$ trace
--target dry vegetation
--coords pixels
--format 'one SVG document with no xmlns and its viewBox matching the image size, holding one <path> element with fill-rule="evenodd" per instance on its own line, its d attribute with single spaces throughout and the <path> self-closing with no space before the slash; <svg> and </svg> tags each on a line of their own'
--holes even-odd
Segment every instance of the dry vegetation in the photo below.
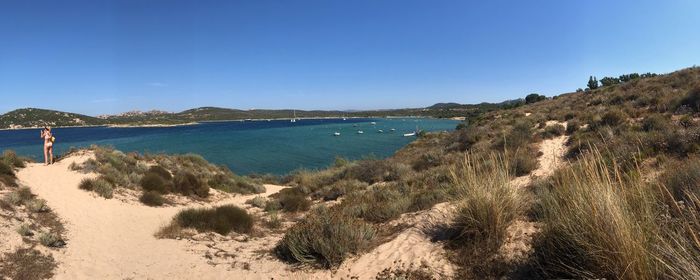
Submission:
<svg viewBox="0 0 700 280">
<path fill-rule="evenodd" d="M 53 272 L 57 265 L 51 254 L 39 251 L 36 247 L 40 244 L 49 248 L 62 247 L 65 243 L 63 239 L 64 229 L 58 218 L 46 204 L 44 200 L 36 197 L 28 188 L 19 186 L 15 174 L 16 168 L 23 168 L 29 160 L 18 156 L 12 151 L 5 150 L 0 158 L 0 220 L 0 234 L 6 235 L 2 240 L 13 240 L 15 234 L 21 238 L 21 244 L 14 244 L 14 251 L 7 251 L 7 244 L 0 244 L 0 251 L 5 251 L 0 257 L 0 274 L 3 278 L 16 279 L 48 279 L 53 277 Z M 4 230 L 8 228 L 15 230 L 8 232 Z"/>
<path fill-rule="evenodd" d="M 666 75 L 644 77 L 584 92 L 571 93 L 509 109 L 492 111 L 469 119 L 453 133 L 426 134 L 387 160 L 369 159 L 351 162 L 340 159 L 330 168 L 317 171 L 299 171 L 287 177 L 285 181 L 296 187 L 265 203 L 270 210 L 303 211 L 305 207 L 284 208 L 283 200 L 323 202 L 337 200 L 341 202 L 313 210 L 287 232 L 275 251 L 280 258 L 293 262 L 314 264 L 323 267 L 337 267 L 349 256 L 369 250 L 392 221 L 404 213 L 428 209 L 438 202 L 451 201 L 457 206 L 454 221 L 435 230 L 448 241 L 451 259 L 462 267 L 459 278 L 601 278 L 624 279 L 691 279 L 699 277 L 700 268 L 698 228 L 700 176 L 700 125 L 697 119 L 700 112 L 700 68 L 689 68 Z M 566 159 L 571 162 L 560 169 L 550 178 L 541 178 L 525 188 L 515 188 L 510 181 L 515 177 L 529 175 L 538 167 L 538 145 L 542 140 L 567 135 Z M 507 229 L 519 218 L 541 226 L 533 242 L 531 252 L 518 262 L 505 263 L 498 259 L 498 251 L 504 243 Z"/>
<path fill-rule="evenodd" d="M 105 147 L 94 146 L 90 148 L 96 156 L 79 165 L 74 163 L 70 168 L 77 171 L 98 173 L 99 177 L 85 179 L 79 186 L 82 190 L 93 191 L 105 198 L 112 198 L 115 190 L 121 188 L 142 191 L 138 201 L 150 206 L 159 206 L 170 203 L 163 195 L 174 194 L 195 199 L 204 199 L 209 196 L 211 188 L 226 192 L 243 194 L 260 193 L 266 191 L 262 184 L 263 178 L 254 179 L 249 177 L 238 176 L 225 167 L 211 164 L 200 156 L 192 154 L 178 155 L 156 155 L 132 153 L 126 154 L 120 151 Z"/>
</svg>

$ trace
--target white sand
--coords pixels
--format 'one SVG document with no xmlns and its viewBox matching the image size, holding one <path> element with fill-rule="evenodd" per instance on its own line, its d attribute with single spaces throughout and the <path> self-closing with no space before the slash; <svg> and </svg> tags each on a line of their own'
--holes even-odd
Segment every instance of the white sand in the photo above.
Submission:
<svg viewBox="0 0 700 280">
<path fill-rule="evenodd" d="M 153 235 L 162 226 L 168 223 L 181 207 L 170 207 L 156 208 L 140 205 L 127 204 L 117 200 L 108 200 L 77 188 L 82 179 L 90 176 L 67 170 L 69 164 L 75 161 L 82 162 L 89 157 L 84 155 L 66 159 L 53 165 L 31 164 L 17 173 L 21 183 L 30 187 L 35 194 L 48 201 L 48 205 L 64 220 L 64 225 L 67 229 L 67 246 L 54 255 L 60 263 L 55 279 L 196 279 L 227 279 L 236 274 L 223 267 L 208 265 L 203 257 L 189 252 L 187 242 L 164 239 L 156 239 Z M 252 196 L 239 196 L 227 201 L 219 202 L 242 205 L 244 201 Z M 264 196 L 278 191 L 283 187 L 266 185 L 268 191 Z"/>
</svg>

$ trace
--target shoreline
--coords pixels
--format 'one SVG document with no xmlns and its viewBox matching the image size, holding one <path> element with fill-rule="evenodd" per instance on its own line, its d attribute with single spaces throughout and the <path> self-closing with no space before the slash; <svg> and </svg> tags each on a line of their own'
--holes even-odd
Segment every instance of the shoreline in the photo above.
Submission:
<svg viewBox="0 0 700 280">
<path fill-rule="evenodd" d="M 84 128 L 97 127 L 120 128 L 148 128 L 169 127 L 190 126 L 204 123 L 221 122 L 234 122 L 257 121 L 270 121 L 291 120 L 292 118 L 262 118 L 258 119 L 240 119 L 218 120 L 211 120 L 197 121 L 185 123 L 167 124 L 114 124 L 92 125 L 82 125 L 60 126 L 52 126 L 52 128 Z M 371 119 L 375 118 L 378 119 L 384 118 L 385 119 L 390 119 L 405 118 L 418 119 L 422 118 L 427 119 L 439 119 L 432 116 L 392 116 L 370 117 L 355 117 L 300 117 L 295 119 L 300 120 L 312 120 L 335 119 L 360 119 L 364 118 Z M 30 130 L 33 129 L 42 129 L 43 125 L 38 127 L 1 128 L 0 131 Z M 463 120 L 461 117 L 455 117 L 451 118 L 444 118 L 446 119 L 458 121 Z"/>
</svg>

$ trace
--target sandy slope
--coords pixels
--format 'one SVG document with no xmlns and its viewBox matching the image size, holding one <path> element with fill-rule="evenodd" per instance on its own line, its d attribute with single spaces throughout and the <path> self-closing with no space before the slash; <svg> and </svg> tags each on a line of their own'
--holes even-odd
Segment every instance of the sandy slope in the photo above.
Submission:
<svg viewBox="0 0 700 280">
<path fill-rule="evenodd" d="M 56 279 L 192 279 L 223 279 L 238 275 L 235 271 L 229 271 L 225 267 L 209 265 L 201 255 L 191 253 L 189 243 L 176 240 L 157 239 L 152 235 L 162 226 L 169 222 L 180 207 L 157 208 L 127 204 L 117 200 L 107 200 L 76 188 L 82 179 L 89 176 L 67 170 L 69 164 L 75 161 L 84 161 L 88 157 L 83 155 L 67 159 L 50 166 L 31 164 L 17 173 L 21 183 L 27 186 L 40 197 L 46 199 L 50 207 L 64 220 L 68 233 L 67 247 L 59 251 L 55 256 L 60 263 L 57 273 Z M 233 203 L 241 205 L 250 197 L 240 196 L 219 203 Z M 283 187 L 267 185 L 268 195 L 278 191 Z"/>
</svg>

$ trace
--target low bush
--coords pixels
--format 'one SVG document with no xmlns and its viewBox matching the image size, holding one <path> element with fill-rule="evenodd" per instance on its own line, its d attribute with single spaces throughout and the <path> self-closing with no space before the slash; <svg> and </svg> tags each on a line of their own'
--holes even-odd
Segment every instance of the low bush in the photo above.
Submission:
<svg viewBox="0 0 700 280">
<path fill-rule="evenodd" d="M 556 123 L 558 124 L 553 124 L 545 127 L 543 132 L 541 133 L 542 137 L 546 139 L 555 137 L 563 135 L 566 131 L 566 128 L 561 124 Z"/>
<path fill-rule="evenodd" d="M 307 211 L 311 205 L 311 201 L 307 198 L 305 194 L 298 189 L 300 188 L 290 188 L 280 191 L 277 200 L 284 211 L 290 212 Z"/>
<path fill-rule="evenodd" d="M 313 264 L 327 268 L 338 267 L 350 254 L 357 254 L 368 248 L 370 240 L 375 236 L 375 228 L 361 220 L 343 214 L 339 211 L 335 211 L 322 206 L 317 208 L 304 219 L 290 228 L 275 249 L 276 255 L 282 259 L 291 262 Z"/>
<path fill-rule="evenodd" d="M 668 165 L 663 173 L 659 177 L 659 182 L 669 189 L 673 195 L 674 199 L 688 202 L 688 195 L 695 195 L 700 196 L 700 159 L 694 158 L 679 162 L 673 162 Z"/>
<path fill-rule="evenodd" d="M 32 236 L 33 234 L 32 232 L 29 224 L 23 224 L 15 231 L 19 234 L 24 237 L 25 236 Z"/>
<path fill-rule="evenodd" d="M 185 195 L 190 195 L 194 194 L 198 196 L 203 198 L 208 197 L 209 193 L 209 186 L 203 183 L 193 174 L 189 172 L 178 172 L 174 178 L 173 191 Z"/>
<path fill-rule="evenodd" d="M 571 120 L 567 122 L 566 130 L 566 134 L 569 135 L 571 135 L 580 129 L 580 125 L 581 126 L 579 122 L 575 120 Z"/>
<path fill-rule="evenodd" d="M 219 207 L 207 209 L 187 209 L 180 212 L 176 215 L 175 220 L 182 228 L 194 228 L 201 232 L 205 232 L 212 231 L 224 235 L 234 231 L 238 233 L 251 233 L 254 221 L 252 216 L 242 209 L 232 205 L 225 205 Z"/>
<path fill-rule="evenodd" d="M 47 205 L 45 200 L 41 199 L 31 199 L 25 203 L 28 209 L 32 212 L 37 213 L 43 212 L 47 212 L 49 211 L 49 207 Z"/>
<path fill-rule="evenodd" d="M 163 194 L 168 193 L 171 188 L 171 184 L 158 174 L 149 172 L 144 175 L 141 179 L 140 184 L 144 191 L 152 191 L 157 192 Z"/>
<path fill-rule="evenodd" d="M 63 246 L 64 241 L 56 234 L 48 232 L 42 232 L 39 236 L 39 240 L 41 244 L 47 247 L 59 247 Z"/>
<path fill-rule="evenodd" d="M 2 156 L 2 161 L 7 165 L 11 167 L 20 168 L 24 168 L 25 166 L 25 161 L 28 161 L 28 159 L 19 157 L 13 150 L 4 150 Z"/>
<path fill-rule="evenodd" d="M 678 108 L 685 107 L 696 112 L 700 111 L 700 87 L 695 87 L 686 94 L 680 101 L 677 107 Z"/>
<path fill-rule="evenodd" d="M 170 172 L 164 168 L 158 165 L 154 165 L 149 168 L 147 172 L 153 173 L 158 175 L 166 181 L 168 181 L 172 179 L 173 178 Z"/>
<path fill-rule="evenodd" d="M 368 184 L 354 179 L 349 180 L 345 179 L 336 182 L 329 186 L 320 189 L 311 194 L 314 199 L 321 199 L 325 201 L 335 200 L 344 195 L 351 192 L 362 190 L 367 188 Z"/>
<path fill-rule="evenodd" d="M 257 196 L 253 198 L 246 201 L 245 203 L 253 206 L 259 208 L 264 209 L 267 203 L 267 199 L 265 197 Z"/>
<path fill-rule="evenodd" d="M 111 199 L 113 196 L 113 184 L 108 181 L 100 177 L 93 182 L 94 190 L 94 192 L 107 199 Z"/>
<path fill-rule="evenodd" d="M 358 217 L 370 222 L 379 223 L 390 221 L 398 217 L 402 214 L 408 211 L 412 201 L 405 186 L 394 183 L 377 187 L 365 192 L 361 192 L 353 193 L 347 196 L 341 205 L 343 212 L 353 217 Z"/>
<path fill-rule="evenodd" d="M 160 193 L 153 191 L 148 191 L 143 193 L 139 199 L 143 204 L 150 206 L 161 206 L 165 203 L 165 199 L 162 197 Z"/>
<path fill-rule="evenodd" d="M 529 174 L 537 168 L 539 163 L 536 156 L 533 151 L 527 150 L 520 150 L 513 153 L 512 154 L 509 159 L 509 163 L 510 173 L 516 176 L 524 176 Z"/>
<path fill-rule="evenodd" d="M 271 229 L 276 229 L 281 227 L 282 226 L 282 222 L 278 215 L 276 211 L 271 211 L 269 214 L 268 218 L 265 221 L 265 226 Z"/>
<path fill-rule="evenodd" d="M 95 187 L 94 188 L 94 183 L 95 179 L 87 178 L 83 179 L 82 178 L 81 182 L 78 187 L 83 190 L 89 191 L 93 191 Z"/>
<path fill-rule="evenodd" d="M 645 118 L 642 123 L 642 129 L 647 132 L 652 131 L 668 131 L 671 127 L 670 121 L 662 115 L 658 114 L 654 114 Z"/>
<path fill-rule="evenodd" d="M 379 182 L 398 180 L 411 172 L 410 168 L 404 164 L 386 160 L 369 159 L 365 160 L 361 160 L 354 165 L 346 169 L 344 176 L 347 179 L 356 179 L 371 184 Z"/>
<path fill-rule="evenodd" d="M 447 200 L 447 194 L 442 190 L 427 189 L 419 192 L 412 193 L 410 206 L 408 207 L 408 211 L 417 211 L 424 210 L 432 208 L 436 204 Z"/>
<path fill-rule="evenodd" d="M 614 127 L 618 126 L 622 124 L 626 121 L 627 117 L 627 115 L 623 112 L 618 109 L 613 109 L 608 111 L 601 117 L 600 124 L 606 126 Z"/>
<path fill-rule="evenodd" d="M 423 154 L 415 161 L 414 161 L 412 165 L 413 169 L 417 171 L 421 171 L 433 167 L 441 165 L 443 160 L 443 154 L 439 152 L 432 151 Z"/>
</svg>

